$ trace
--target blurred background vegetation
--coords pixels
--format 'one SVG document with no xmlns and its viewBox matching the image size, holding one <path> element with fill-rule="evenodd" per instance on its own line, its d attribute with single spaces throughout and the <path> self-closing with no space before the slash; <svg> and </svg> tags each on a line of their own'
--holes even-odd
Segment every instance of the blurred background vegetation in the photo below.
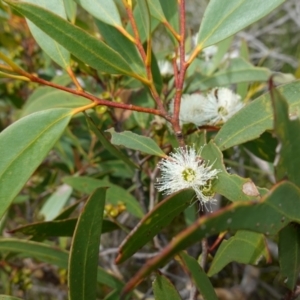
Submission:
<svg viewBox="0 0 300 300">
<path fill-rule="evenodd" d="M 62 179 L 73 174 L 87 175 L 99 179 L 106 179 L 125 188 L 143 203 L 145 196 L 154 187 L 138 172 L 130 172 L 106 150 L 100 145 L 95 136 L 91 136 L 84 118 L 79 116 L 73 119 L 68 129 L 47 158 L 34 174 L 1 222 L 1 232 L 4 237 L 25 237 L 22 233 L 10 231 L 24 224 L 50 219 L 56 215 L 63 206 L 79 204 L 72 214 L 76 216 L 86 198 L 85 193 L 71 188 L 63 183 Z M 257 66 L 264 66 L 276 72 L 288 73 L 300 79 L 300 0 L 288 0 L 282 6 L 260 21 L 235 36 L 229 51 L 234 56 L 238 56 L 242 41 L 247 43 L 251 62 Z M 67 299 L 66 271 L 37 261 L 31 258 L 22 258 L 10 254 L 0 258 L 0 293 L 10 294 L 27 299 Z M 42 78 L 55 81 L 64 85 L 70 85 L 71 81 L 62 71 L 39 47 L 29 32 L 25 19 L 15 14 L 10 14 L 4 4 L 0 2 L 0 50 L 29 72 L 36 73 Z M 233 262 L 212 279 L 214 286 L 232 287 L 250 274 L 260 273 L 260 281 L 257 289 L 252 293 L 252 299 L 281 299 L 283 290 L 277 283 L 278 264 L 276 250 L 270 241 L 269 247 L 274 261 L 259 270 L 250 266 L 245 268 Z M 47 95 L 48 91 L 39 89 L 37 84 L 2 78 L 0 73 L 0 131 L 18 119 L 27 100 L 41 93 Z M 236 147 L 225 153 L 225 160 L 232 173 L 237 173 L 245 177 L 250 177 L 260 186 L 269 186 L 275 182 L 268 162 L 255 156 L 255 142 L 246 145 Z M 155 255 L 155 251 L 145 248 L 142 252 L 135 255 L 133 260 L 120 266 L 114 264 L 117 248 L 126 235 L 121 230 L 102 235 L 101 241 L 100 262 L 103 267 L 126 281 L 144 263 L 146 259 Z M 93 113 L 98 126 L 105 128 L 113 126 L 119 130 L 124 129 L 139 130 L 146 134 L 150 132 L 149 128 L 159 131 L 162 125 L 157 120 L 153 120 L 147 115 L 123 111 L 101 108 Z M 100 77 L 95 72 L 79 62 L 74 62 L 73 68 L 88 92 L 109 98 L 110 84 L 115 84 L 111 78 L 105 83 L 105 77 Z M 187 0 L 187 30 L 190 44 L 193 36 L 198 30 L 204 10 L 208 1 L 204 0 Z M 165 273 L 172 279 L 184 300 L 188 295 L 187 286 L 188 282 L 181 269 L 171 262 L 164 267 Z M 106 210 L 107 217 L 131 228 L 137 221 L 125 211 L 121 200 L 119 204 L 107 205 Z M 173 50 L 171 41 L 167 37 L 165 29 L 159 26 L 154 35 L 154 51 L 160 57 Z M 91 16 L 78 8 L 76 20 L 77 25 L 99 36 L 99 34 Z M 70 245 L 70 237 L 49 238 L 47 243 L 67 249 Z M 130 91 L 113 97 L 125 99 L 134 98 L 136 102 L 150 100 L 144 95 Z M 55 192 L 63 195 L 64 201 L 53 207 L 49 201 Z M 177 232 L 186 225 L 182 216 L 173 222 Z M 275 153 L 276 141 L 266 134 L 266 143 Z M 137 153 L 128 150 L 127 155 L 136 161 L 140 159 Z M 99 298 L 107 294 L 106 287 L 99 286 Z M 163 232 L 159 237 L 161 247 L 167 243 Z M 145 282 L 140 286 L 146 293 L 150 286 L 150 282 Z M 156 175 L 151 172 L 154 164 L 151 160 L 147 166 L 151 175 Z M 167 236 L 172 236 L 172 232 L 168 232 Z"/>
</svg>

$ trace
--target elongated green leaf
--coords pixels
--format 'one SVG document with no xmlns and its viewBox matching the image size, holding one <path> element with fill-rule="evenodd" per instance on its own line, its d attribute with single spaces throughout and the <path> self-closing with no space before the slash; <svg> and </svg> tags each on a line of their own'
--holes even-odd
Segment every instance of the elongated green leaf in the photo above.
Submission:
<svg viewBox="0 0 300 300">
<path fill-rule="evenodd" d="M 114 27 L 98 20 L 94 20 L 100 32 L 102 37 L 107 44 L 107 45 L 111 47 L 123 57 L 129 65 L 132 70 L 140 74 L 146 75 L 145 67 L 140 55 L 137 50 L 136 46 L 126 37 L 119 31 Z"/>
<path fill-rule="evenodd" d="M 266 68 L 259 67 L 255 67 L 241 58 L 237 58 L 232 60 L 228 69 L 220 71 L 211 76 L 207 77 L 199 76 L 195 78 L 189 89 L 190 91 L 199 90 L 206 90 L 213 87 L 220 86 L 226 86 L 234 83 L 247 82 L 256 81 L 254 82 L 266 81 L 270 78 L 271 72 Z"/>
<path fill-rule="evenodd" d="M 14 252 L 26 257 L 31 257 L 42 261 L 47 263 L 52 264 L 64 269 L 67 269 L 68 265 L 68 252 L 45 244 L 25 240 L 13 239 L 0 239 L 0 251 Z M 108 273 L 102 268 L 98 267 L 98 273 L 97 277 L 99 283 L 102 283 L 110 287 L 119 289 L 123 287 L 123 283 L 115 277 Z"/>
<path fill-rule="evenodd" d="M 1 202 L 0 209 L 0 216 L 1 218 L 15 197 L 20 191 L 31 175 L 43 160 L 54 145 L 65 129 L 72 115 L 72 109 L 53 109 L 32 114 L 19 120 L 0 133 L 0 184 L 1 182 L 0 195 Z"/>
<path fill-rule="evenodd" d="M 86 116 L 86 120 L 91 131 L 95 132 L 94 133 L 98 138 L 101 143 L 111 154 L 120 159 L 124 162 L 129 166 L 135 169 L 140 167 L 133 162 L 122 152 L 113 145 L 110 142 L 100 130 L 101 129 L 98 129 L 96 125 L 90 117 Z"/>
<path fill-rule="evenodd" d="M 300 190 L 294 184 L 287 182 L 282 182 L 269 192 L 265 198 L 260 202 L 241 202 L 235 203 L 210 215 L 207 215 L 199 219 L 185 230 L 172 239 L 168 246 L 163 249 L 160 254 L 148 261 L 146 265 L 138 271 L 136 275 L 128 282 L 123 291 L 127 292 L 134 288 L 140 281 L 152 271 L 161 266 L 173 257 L 178 252 L 187 248 L 188 246 L 198 242 L 205 237 L 216 234 L 220 232 L 231 230 L 248 230 L 264 234 L 268 236 L 276 234 L 289 223 L 294 222 L 300 223 L 300 217 L 299 213 L 300 207 Z"/>
<path fill-rule="evenodd" d="M 218 174 L 218 178 L 212 182 L 212 190 L 224 196 L 228 199 L 232 201 L 239 201 L 258 200 L 261 196 L 259 191 L 255 185 L 250 178 L 243 178 L 235 174 L 229 174 L 223 163 L 223 156 L 221 151 L 216 146 L 212 140 L 211 142 L 204 147 L 200 155 L 207 161 L 213 163 L 213 167 L 222 171 Z"/>
<path fill-rule="evenodd" d="M 124 189 L 117 185 L 113 184 L 106 180 L 100 180 L 89 177 L 80 176 L 82 177 L 64 177 L 62 181 L 71 186 L 76 190 L 80 191 L 84 193 L 89 194 L 97 188 L 102 187 L 111 187 L 107 190 L 106 197 L 106 202 L 116 205 L 120 203 L 124 203 L 127 210 L 138 218 L 142 218 L 144 215 L 143 211 L 138 201 L 128 192 Z"/>
<path fill-rule="evenodd" d="M 241 41 L 240 52 L 240 57 L 247 61 L 248 62 L 250 61 L 249 56 L 249 51 L 247 42 L 244 40 Z M 246 97 L 249 85 L 249 83 L 245 82 L 247 83 L 241 83 L 237 84 L 236 91 L 237 94 L 241 96 L 242 100 L 243 99 Z"/>
<path fill-rule="evenodd" d="M 29 28 L 32 34 L 36 41 L 40 46 L 50 57 L 52 59 L 64 69 L 68 68 L 70 64 L 70 53 L 64 48 L 55 41 L 33 23 L 31 21 L 27 20 Z M 65 19 L 67 18 L 63 1 L 59 0 L 50 0 L 52 1 L 44 0 L 25 0 L 29 3 L 38 5 L 42 7 L 47 10 L 48 10 Z"/>
<path fill-rule="evenodd" d="M 203 17 L 199 31 L 198 39 L 198 43 L 202 49 L 203 48 L 214 44 L 234 34 L 265 16 L 281 4 L 284 3 L 284 0 L 260 1 L 262 0 L 232 0 L 228 1 L 218 0 L 210 0 Z"/>
<path fill-rule="evenodd" d="M 116 260 L 116 263 L 120 263 L 126 260 L 148 242 L 162 230 L 165 227 L 171 223 L 174 218 L 178 215 L 186 208 L 190 205 L 194 196 L 194 190 L 186 190 L 180 192 L 173 196 L 169 196 L 158 204 L 152 211 L 148 212 L 144 217 L 134 229 L 126 238 L 123 242 L 119 249 L 119 254 Z"/>
<path fill-rule="evenodd" d="M 115 27 L 122 27 L 122 24 L 120 16 L 114 0 L 104 0 L 106 1 L 100 0 L 74 0 L 93 16 L 102 21 Z"/>
<path fill-rule="evenodd" d="M 178 1 L 176 0 L 169 0 L 167 1 L 163 0 L 159 0 L 162 9 L 167 21 L 168 21 L 175 31 L 179 32 L 179 21 L 178 10 L 179 12 L 178 5 Z"/>
<path fill-rule="evenodd" d="M 75 202 L 62 210 L 60 214 L 54 219 L 55 221 L 59 220 L 63 220 L 69 218 L 70 216 L 75 210 L 82 201 L 80 200 L 79 200 Z"/>
<path fill-rule="evenodd" d="M 213 287 L 209 279 L 197 261 L 197 260 L 190 256 L 186 253 L 182 251 L 181 253 L 180 251 L 180 257 L 188 272 L 191 274 L 197 288 L 205 300 L 216 300 L 218 299 L 215 292 Z"/>
<path fill-rule="evenodd" d="M 135 9 L 135 13 L 140 21 L 140 22 L 137 23 L 137 25 L 140 37 L 141 36 L 145 36 L 147 41 L 149 40 L 151 32 L 151 24 L 150 13 L 148 5 L 147 0 L 140 0 L 136 5 Z"/>
<path fill-rule="evenodd" d="M 152 139 L 147 137 L 141 136 L 129 131 L 125 131 L 120 133 L 117 132 L 112 128 L 108 130 L 105 130 L 110 133 L 112 136 L 111 142 L 115 145 L 122 145 L 130 149 L 132 149 L 140 151 L 145 153 L 162 157 L 166 157 L 166 155 Z"/>
<path fill-rule="evenodd" d="M 273 117 L 270 94 L 268 93 L 259 97 L 243 108 L 224 124 L 224 125 L 215 137 L 215 143 L 222 151 L 231 147 L 257 138 L 265 131 L 273 129 Z M 278 87 L 277 90 L 287 99 L 289 106 L 289 114 L 297 114 L 300 107 L 300 80 Z"/>
<path fill-rule="evenodd" d="M 140 39 L 142 43 L 146 42 L 147 41 L 147 37 L 149 37 L 148 33 L 142 28 L 144 21 L 143 19 L 144 17 L 140 10 L 139 5 L 136 5 L 133 12 L 135 21 L 138 27 L 138 31 L 140 35 Z M 155 18 L 151 18 L 151 23 L 150 21 L 151 27 L 151 33 L 156 29 L 160 22 Z M 126 29 L 131 35 L 134 35 L 130 22 L 128 22 Z"/>
<path fill-rule="evenodd" d="M 163 275 L 159 274 L 157 274 L 155 279 L 152 284 L 153 290 L 154 295 L 156 300 L 181 300 L 181 298 L 178 292 L 175 288 L 174 286 L 168 278 Z"/>
<path fill-rule="evenodd" d="M 23 300 L 20 298 L 14 297 L 12 296 L 4 295 L 0 295 L 0 300 Z"/>
<path fill-rule="evenodd" d="M 133 73 L 129 66 L 126 62 L 118 53 L 101 41 L 92 36 L 78 27 L 73 25 L 60 17 L 38 6 L 22 2 L 8 0 L 7 3 L 31 21 L 51 37 L 63 46 L 83 62 L 100 71 L 115 74 L 125 74 L 130 76 L 137 77 L 137 75 Z"/>
<path fill-rule="evenodd" d="M 291 224 L 286 227 L 280 231 L 279 236 L 279 256 L 280 270 L 283 282 L 290 290 L 294 290 L 298 280 L 300 269 L 300 232 L 298 224 Z"/>
<path fill-rule="evenodd" d="M 276 155 L 279 155 L 279 159 L 276 165 L 275 172 L 278 181 L 285 179 L 287 179 L 294 183 L 300 188 L 300 159 L 299 155 L 295 155 L 300 153 L 300 137 L 299 133 L 300 129 L 300 122 L 298 116 L 293 120 L 289 120 L 289 113 L 288 104 L 284 97 L 280 93 L 274 89 L 272 92 L 272 99 L 274 107 L 274 123 L 275 133 L 280 143 L 280 152 Z"/>
<path fill-rule="evenodd" d="M 68 279 L 69 283 L 69 296 L 70 300 L 87 300 L 96 299 L 97 268 L 98 262 L 100 239 L 105 202 L 106 188 L 99 188 L 92 194 L 86 203 L 77 223 L 70 251 Z"/>
<path fill-rule="evenodd" d="M 224 240 L 220 246 L 215 256 L 208 272 L 208 276 L 212 276 L 217 273 L 221 270 L 228 264 L 234 261 L 239 263 L 248 264 L 252 264 L 256 265 L 263 256 L 269 261 L 269 254 L 266 248 L 265 238 L 263 234 L 247 231 L 238 231 L 235 236 L 232 237 L 228 240 Z"/>
<path fill-rule="evenodd" d="M 148 0 L 149 9 L 152 16 L 162 22 L 166 22 L 166 18 L 163 11 L 159 0 Z"/>
<path fill-rule="evenodd" d="M 75 108 L 87 105 L 92 102 L 82 97 L 76 96 L 66 92 L 49 87 L 39 87 L 28 99 L 22 109 L 21 116 L 22 117 L 38 111 L 49 109 L 58 108 Z"/>
<path fill-rule="evenodd" d="M 53 220 L 56 216 L 57 217 L 60 212 L 69 199 L 71 195 L 72 191 L 71 187 L 65 184 L 57 188 L 56 192 L 51 195 L 46 201 L 42 207 L 40 211 L 40 214 L 44 216 L 44 220 L 47 221 Z"/>
<path fill-rule="evenodd" d="M 163 23 L 168 23 L 172 26 L 174 30 L 178 32 L 179 30 L 179 25 L 178 8 L 178 4 L 176 0 L 171 0 L 167 1 L 161 0 L 148 0 L 148 2 L 150 13 L 153 17 Z M 171 32 L 171 37 L 174 42 L 175 42 L 175 40 Z"/>
<path fill-rule="evenodd" d="M 76 17 L 77 5 L 73 0 L 63 0 L 67 17 L 70 22 L 74 24 L 75 22 Z"/>
<path fill-rule="evenodd" d="M 31 235 L 44 237 L 65 236 L 73 236 L 74 230 L 77 222 L 77 218 L 70 219 L 62 220 L 55 221 L 57 220 L 51 221 L 34 223 L 16 228 L 9 232 L 12 233 L 20 232 L 26 235 Z M 103 220 L 102 227 L 102 233 L 110 232 L 114 230 L 119 229 L 118 225 L 108 220 Z"/>
</svg>

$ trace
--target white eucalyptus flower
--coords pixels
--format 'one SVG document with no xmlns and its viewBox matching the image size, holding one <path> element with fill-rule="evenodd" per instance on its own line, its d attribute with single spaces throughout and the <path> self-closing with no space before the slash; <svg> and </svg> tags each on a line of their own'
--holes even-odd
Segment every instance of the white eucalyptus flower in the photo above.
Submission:
<svg viewBox="0 0 300 300">
<path fill-rule="evenodd" d="M 183 94 L 181 98 L 180 111 L 179 116 L 180 126 L 191 123 L 195 124 L 197 126 L 201 126 L 205 124 L 207 119 L 206 120 L 205 111 L 205 104 L 206 100 L 204 96 L 200 94 Z M 169 105 L 169 111 L 173 116 L 174 110 L 174 100 L 173 98 Z"/>
<path fill-rule="evenodd" d="M 173 75 L 174 72 L 172 63 L 170 61 L 166 60 L 160 60 L 158 61 L 158 65 L 161 75 L 164 76 L 168 76 Z"/>
<path fill-rule="evenodd" d="M 213 200 L 213 193 L 211 189 L 212 179 L 213 181 L 222 170 L 212 169 L 214 164 L 209 164 L 209 161 L 205 162 L 200 156 L 201 150 L 197 153 L 194 147 L 185 146 L 175 149 L 175 151 L 170 154 L 168 158 L 162 159 L 158 165 L 158 167 L 161 171 L 161 177 L 157 181 L 156 188 L 160 191 L 168 195 L 181 190 L 188 188 L 194 189 L 198 200 L 204 205 L 209 201 Z"/>
<path fill-rule="evenodd" d="M 206 96 L 206 100 L 204 108 L 205 108 L 204 113 L 206 117 L 206 124 L 216 124 L 220 122 L 224 123 L 229 119 L 245 105 L 241 100 L 241 97 L 233 92 L 227 88 L 215 88 L 209 92 Z"/>
</svg>

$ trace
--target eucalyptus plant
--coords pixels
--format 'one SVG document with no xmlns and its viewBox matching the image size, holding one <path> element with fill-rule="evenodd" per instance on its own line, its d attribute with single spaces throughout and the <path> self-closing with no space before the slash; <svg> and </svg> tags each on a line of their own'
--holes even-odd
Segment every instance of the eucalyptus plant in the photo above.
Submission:
<svg viewBox="0 0 300 300">
<path fill-rule="evenodd" d="M 271 246 L 279 249 L 276 285 L 290 299 L 296 298 L 300 264 L 299 257 L 300 187 L 299 132 L 300 80 L 291 80 L 284 84 L 277 73 L 265 67 L 253 65 L 250 61 L 246 42 L 242 42 L 237 57 L 229 54 L 235 34 L 264 17 L 286 1 L 282 0 L 210 0 L 204 12 L 198 32 L 188 31 L 185 0 L 95 0 L 53 0 L 49 1 L 27 0 L 2 0 L 1 9 L 7 16 L 7 25 L 11 26 L 17 20 L 29 31 L 47 63 L 33 64 L 38 68 L 34 70 L 3 46 L 0 53 L 0 76 L 8 82 L 19 82 L 33 92 L 13 112 L 12 123 L 0 132 L 0 212 L 2 227 L 11 234 L 0 239 L 1 257 L 7 264 L 21 255 L 67 270 L 68 299 L 173 299 L 219 299 L 223 290 L 234 292 L 223 283 L 222 271 L 233 277 L 228 264 L 258 265 L 262 267 L 269 263 Z M 275 181 L 259 180 L 253 166 L 245 176 L 234 171 L 239 150 L 269 166 Z M 170 268 L 176 264 L 188 285 L 186 296 L 174 282 Z M 154 50 L 157 27 L 169 41 L 168 49 Z M 110 247 L 119 247 L 114 253 L 115 261 L 110 264 L 100 255 Z M 17 211 L 24 211 L 31 207 L 30 219 L 10 221 Z M 248 297 L 253 290 L 239 288 L 241 297 Z M 142 266 L 136 257 L 143 257 Z"/>
</svg>

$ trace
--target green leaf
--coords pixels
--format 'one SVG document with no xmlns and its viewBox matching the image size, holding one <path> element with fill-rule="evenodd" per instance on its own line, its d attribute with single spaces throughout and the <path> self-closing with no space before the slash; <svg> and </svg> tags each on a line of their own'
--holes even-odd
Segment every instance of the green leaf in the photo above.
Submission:
<svg viewBox="0 0 300 300">
<path fill-rule="evenodd" d="M 248 44 L 247 44 L 246 40 L 242 39 L 241 41 L 240 52 L 240 56 L 248 62 L 250 61 L 249 54 Z M 247 83 L 241 83 L 237 84 L 236 91 L 237 94 L 241 96 L 241 97 L 243 100 L 246 96 L 248 91 L 249 83 L 245 82 Z"/>
<path fill-rule="evenodd" d="M 100 237 L 102 228 L 103 215 L 105 203 L 106 188 L 99 188 L 93 193 L 87 201 L 81 214 L 78 219 L 70 251 L 68 274 L 69 290 L 69 296 L 70 300 L 81 300 L 88 299 L 86 300 L 96 299 L 98 255 L 99 256 Z"/>
<path fill-rule="evenodd" d="M 145 67 L 140 55 L 137 50 L 136 46 L 126 37 L 116 29 L 116 28 L 98 20 L 94 20 L 100 32 L 102 37 L 106 43 L 123 57 L 129 65 L 131 69 L 140 74 L 146 75 Z"/>
<path fill-rule="evenodd" d="M 44 221 L 48 221 L 52 220 L 57 217 L 62 209 L 65 205 L 69 199 L 72 193 L 72 188 L 65 184 L 60 186 L 59 186 L 55 192 L 46 200 L 39 213 L 44 216 Z"/>
<path fill-rule="evenodd" d="M 300 190 L 293 184 L 289 182 L 282 182 L 270 191 L 264 199 L 259 202 L 240 202 L 234 203 L 220 210 L 216 213 L 210 215 L 206 215 L 200 219 L 173 238 L 171 242 L 156 256 L 148 261 L 146 265 L 139 270 L 136 274 L 127 284 L 124 289 L 124 292 L 128 292 L 132 289 L 144 278 L 154 270 L 170 260 L 175 254 L 193 244 L 198 242 L 205 237 L 216 234 L 220 232 L 234 230 L 247 230 L 265 234 L 267 236 L 276 234 L 289 223 L 294 222 L 300 223 L 300 216 L 298 212 L 300 211 Z"/>
<path fill-rule="evenodd" d="M 277 140 L 270 132 L 265 132 L 257 139 L 243 144 L 241 145 L 250 151 L 255 155 L 260 158 L 266 161 L 273 163 L 275 159 L 276 154 Z"/>
<path fill-rule="evenodd" d="M 154 155 L 162 157 L 166 157 L 166 155 L 155 142 L 155 141 L 150 138 L 135 134 L 135 133 L 128 131 L 120 132 L 122 133 L 115 132 L 114 128 L 105 131 L 108 132 L 112 135 L 111 143 L 115 145 L 121 145 L 126 147 L 127 148 L 140 151 L 151 155 Z"/>
<path fill-rule="evenodd" d="M 38 111 L 56 108 L 76 108 L 81 107 L 87 105 L 91 103 L 91 101 L 82 97 L 76 96 L 72 94 L 59 90 L 49 87 L 38 87 L 34 92 L 28 99 L 23 107 L 21 113 L 21 117 L 25 116 Z"/>
<path fill-rule="evenodd" d="M 300 153 L 300 137 L 299 133 L 300 129 L 300 122 L 297 114 L 296 118 L 289 119 L 289 113 L 288 104 L 284 97 L 277 91 L 274 88 L 271 93 L 274 107 L 274 125 L 275 133 L 279 141 L 280 145 L 279 158 L 276 165 L 275 170 L 277 181 L 287 179 L 295 184 L 300 188 L 300 158 L 298 154 Z"/>
<path fill-rule="evenodd" d="M 98 129 L 92 118 L 86 115 L 86 120 L 88 124 L 90 130 L 94 132 L 94 133 L 97 137 L 103 146 L 103 147 L 107 149 L 111 154 L 120 159 L 124 162 L 129 166 L 135 169 L 140 167 L 133 162 L 122 152 L 113 145 L 111 143 L 100 130 L 101 129 Z"/>
<path fill-rule="evenodd" d="M 0 195 L 1 202 L 0 211 L 1 218 L 13 200 L 20 191 L 31 175 L 40 164 L 54 145 L 64 131 L 72 116 L 73 112 L 71 109 L 53 109 L 32 114 L 17 121 L 0 133 L 0 163 L 0 180 L 1 184 Z"/>
<path fill-rule="evenodd" d="M 152 51 L 151 56 L 151 70 L 155 87 L 158 93 L 160 94 L 162 90 L 163 86 L 163 81 L 160 70 L 158 64 L 157 60 L 154 53 Z M 152 96 L 150 96 L 148 92 L 147 91 L 148 95 L 149 95 L 148 98 L 149 98 Z M 153 99 L 151 98 L 151 102 L 153 103 Z M 140 113 L 135 111 L 134 111 L 133 113 Z M 147 115 L 149 116 L 148 113 Z M 145 113 L 144 115 L 146 115 Z"/>
<path fill-rule="evenodd" d="M 162 22 L 166 22 L 166 18 L 162 9 L 161 4 L 159 0 L 148 0 L 149 9 L 152 16 L 158 20 Z"/>
<path fill-rule="evenodd" d="M 23 300 L 20 298 L 14 297 L 12 296 L 4 295 L 0 295 L 0 300 Z"/>
<path fill-rule="evenodd" d="M 101 180 L 83 176 L 79 177 L 75 177 L 69 176 L 71 177 L 64 177 L 63 182 L 71 186 L 76 190 L 80 191 L 84 193 L 89 194 L 97 188 L 102 187 L 111 187 L 107 190 L 106 197 L 106 202 L 111 203 L 117 206 L 120 202 L 125 204 L 128 211 L 138 218 L 142 218 L 144 215 L 143 211 L 139 203 L 129 192 L 117 185 L 113 184 L 106 180 Z"/>
<path fill-rule="evenodd" d="M 178 1 L 176 0 L 169 0 L 167 1 L 163 0 L 159 0 L 162 9 L 167 21 L 168 21 L 175 31 L 179 32 L 179 21 L 178 10 L 179 12 L 178 5 Z"/>
<path fill-rule="evenodd" d="M 171 0 L 167 1 L 163 0 L 148 0 L 148 3 L 151 15 L 158 20 L 163 23 L 168 23 L 173 27 L 175 31 L 179 32 L 179 25 L 178 8 L 178 4 L 176 0 Z M 173 38 L 172 33 L 171 36 Z"/>
<path fill-rule="evenodd" d="M 137 74 L 133 73 L 126 61 L 115 51 L 104 43 L 81 29 L 58 16 L 38 6 L 23 2 L 18 2 L 10 0 L 6 0 L 8 4 L 31 21 L 51 37 L 72 53 L 75 56 L 83 62 L 100 71 L 115 74 L 125 74 L 139 79 L 140 78 Z"/>
<path fill-rule="evenodd" d="M 272 73 L 266 68 L 259 67 L 255 67 L 241 58 L 231 59 L 230 66 L 226 70 L 222 70 L 216 73 L 211 76 L 205 77 L 202 75 L 196 75 L 196 77 L 189 88 L 190 91 L 201 90 L 206 90 L 213 87 L 220 86 L 226 86 L 234 83 L 247 82 L 256 81 L 254 82 L 264 81 L 268 81 Z"/>
<path fill-rule="evenodd" d="M 20 232 L 25 235 L 31 235 L 46 238 L 46 237 L 67 236 L 71 237 L 73 235 L 77 221 L 77 218 L 71 218 L 71 219 L 43 222 L 39 222 L 30 224 L 16 228 L 9 232 L 13 234 L 17 232 Z M 102 233 L 110 232 L 114 230 L 119 229 L 118 225 L 108 220 L 103 220 L 102 227 Z"/>
<path fill-rule="evenodd" d="M 283 282 L 285 286 L 289 288 L 290 290 L 294 290 L 298 280 L 300 269 L 300 232 L 298 224 L 291 224 L 286 227 L 280 231 L 279 236 L 279 243 L 278 245 L 279 255 L 280 273 L 283 278 Z"/>
<path fill-rule="evenodd" d="M 205 300 L 218 300 L 217 296 L 211 283 L 205 272 L 203 270 L 196 259 L 193 258 L 183 251 L 181 252 L 180 253 L 180 257 L 188 272 L 191 274 L 197 288 Z"/>
<path fill-rule="evenodd" d="M 246 264 L 252 264 L 256 265 L 260 260 L 262 256 L 269 260 L 269 254 L 266 247 L 265 238 L 263 234 L 247 231 L 243 231 L 241 230 L 228 240 L 224 240 L 221 244 L 215 256 L 208 272 L 208 276 L 212 276 L 216 274 L 222 270 L 226 265 L 234 261 L 239 263 Z"/>
<path fill-rule="evenodd" d="M 36 41 L 40 46 L 50 57 L 53 60 L 64 69 L 68 68 L 70 64 L 70 53 L 64 48 L 60 45 L 47 34 L 44 32 L 33 23 L 31 21 L 27 20 L 28 25 L 31 32 L 33 36 Z M 54 13 L 64 19 L 67 18 L 63 0 L 50 0 L 52 1 L 44 0 L 25 0 L 29 3 L 41 6 L 43 8 Z"/>
<path fill-rule="evenodd" d="M 164 228 L 172 222 L 172 220 L 188 207 L 191 203 L 194 196 L 195 195 L 193 190 L 185 190 L 173 195 L 168 197 L 155 206 L 155 208 L 146 214 L 143 218 L 134 228 L 131 232 L 126 238 L 121 245 L 119 249 L 119 254 L 116 259 L 116 263 L 120 263 L 124 261 L 130 257 L 154 237 Z"/>
<path fill-rule="evenodd" d="M 116 5 L 114 0 L 104 0 L 106 1 L 100 0 L 74 0 L 79 4 L 88 12 L 93 16 L 102 21 L 115 27 L 122 27 L 122 22 Z"/>
<path fill-rule="evenodd" d="M 145 36 L 147 41 L 149 40 L 151 32 L 151 27 L 150 14 L 148 5 L 147 0 L 139 0 L 137 4 L 136 5 L 134 13 L 135 13 L 135 16 L 137 16 L 137 20 L 139 20 L 139 22 L 136 21 L 140 37 L 141 36 Z"/>
<path fill-rule="evenodd" d="M 221 170 L 222 171 L 218 174 L 218 178 L 212 182 L 212 190 L 224 196 L 228 199 L 235 202 L 238 201 L 257 200 L 260 198 L 260 194 L 258 190 L 255 185 L 250 178 L 243 178 L 235 174 L 229 174 L 223 163 L 223 157 L 222 153 L 214 143 L 212 139 L 209 144 L 205 145 L 202 150 L 201 155 L 203 158 L 211 164 L 213 163 L 213 168 Z"/>
<path fill-rule="evenodd" d="M 59 220 L 63 220 L 69 218 L 70 216 L 75 210 L 82 201 L 83 200 L 79 200 L 77 201 L 63 209 L 58 216 L 54 219 L 55 221 Z"/>
<path fill-rule="evenodd" d="M 75 23 L 77 8 L 77 4 L 72 0 L 63 0 L 67 16 L 69 21 L 74 24 Z"/>
<path fill-rule="evenodd" d="M 216 136 L 215 141 L 216 145 L 223 151 L 233 146 L 241 144 L 259 137 L 264 131 L 273 129 L 273 117 L 270 94 L 266 93 L 253 101 L 238 112 L 226 122 Z M 287 100 L 289 104 L 289 113 L 292 114 L 297 113 L 300 107 L 300 80 L 278 87 L 277 89 Z"/>
<path fill-rule="evenodd" d="M 159 274 L 157 274 L 155 279 L 152 284 L 154 296 L 155 296 L 155 300 L 181 300 L 181 298 L 177 290 L 176 290 L 174 286 L 168 278 L 163 275 Z"/>
<path fill-rule="evenodd" d="M 199 31 L 198 38 L 198 43 L 201 48 L 204 48 L 214 44 L 236 33 L 265 16 L 281 4 L 284 3 L 284 0 L 260 1 L 262 0 L 232 0 L 228 1 L 218 0 L 210 0 L 203 17 Z"/>
<path fill-rule="evenodd" d="M 25 240 L 13 239 L 0 239 L 0 251 L 4 253 L 4 251 L 17 253 L 23 256 L 27 257 L 31 257 L 47 263 L 52 264 L 64 269 L 67 269 L 68 265 L 68 252 L 64 250 L 59 249 L 55 247 L 44 244 Z M 122 288 L 123 284 L 120 280 L 113 276 L 102 268 L 98 267 L 98 275 L 97 273 L 98 282 L 106 285 L 110 287 L 119 289 Z"/>
<path fill-rule="evenodd" d="M 144 21 L 144 17 L 140 10 L 139 5 L 136 5 L 133 12 L 135 21 L 138 27 L 139 35 L 140 35 L 140 39 L 142 43 L 146 42 L 149 35 L 142 26 L 143 26 Z M 155 18 L 151 18 L 151 23 L 150 21 L 151 27 L 151 33 L 156 29 L 160 22 L 156 19 Z M 130 22 L 128 22 L 126 29 L 131 35 L 134 35 Z"/>
</svg>

